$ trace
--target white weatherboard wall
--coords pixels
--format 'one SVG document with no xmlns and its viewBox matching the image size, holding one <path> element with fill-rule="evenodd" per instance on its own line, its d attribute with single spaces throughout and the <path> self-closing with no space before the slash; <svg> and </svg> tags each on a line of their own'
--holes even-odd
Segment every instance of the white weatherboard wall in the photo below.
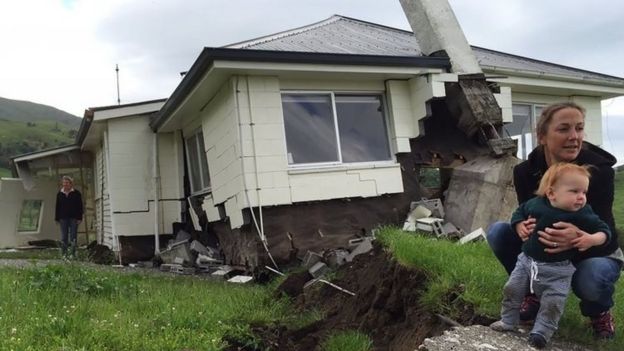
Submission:
<svg viewBox="0 0 624 351">
<path fill-rule="evenodd" d="M 542 105 L 546 105 L 559 102 L 572 101 L 582 106 L 586 109 L 585 130 L 585 140 L 597 145 L 602 145 L 602 119 L 601 100 L 599 97 L 579 96 L 547 95 L 523 93 L 514 93 L 512 87 L 512 92 L 511 96 L 513 103 L 518 103 Z M 537 121 L 539 116 L 535 116 Z"/>
<path fill-rule="evenodd" d="M 34 188 L 29 191 L 25 190 L 21 179 L 2 178 L 0 182 L 0 248 L 13 247 L 27 245 L 28 241 L 45 239 L 60 240 L 60 230 L 54 220 L 55 212 L 56 193 L 58 192 L 58 182 L 41 179 L 37 179 Z M 17 231 L 20 212 L 24 200 L 43 200 L 41 220 L 38 233 L 20 233 Z"/>
<path fill-rule="evenodd" d="M 153 182 L 153 133 L 149 126 L 147 116 L 113 118 L 107 121 L 108 149 L 108 157 L 104 156 L 104 164 L 110 168 L 102 173 L 110 196 L 110 207 L 112 214 L 112 231 L 104 230 L 104 244 L 115 247 L 113 235 L 126 236 L 154 235 L 154 214 L 155 208 Z M 165 133 L 158 136 L 159 159 L 161 183 L 159 207 L 160 211 L 159 234 L 171 233 L 171 223 L 181 221 L 182 175 L 182 159 L 181 146 L 172 133 Z M 106 173 L 110 174 L 110 179 L 106 178 Z M 106 165 L 106 160 L 110 160 L 110 164 Z M 106 204 L 106 195 L 103 202 Z M 96 152 L 96 160 L 99 158 Z"/>
</svg>

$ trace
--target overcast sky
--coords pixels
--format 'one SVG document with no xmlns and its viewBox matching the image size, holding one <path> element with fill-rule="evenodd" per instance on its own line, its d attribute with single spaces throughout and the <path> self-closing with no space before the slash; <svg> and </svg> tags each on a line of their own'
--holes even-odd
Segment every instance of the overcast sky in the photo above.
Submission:
<svg viewBox="0 0 624 351">
<path fill-rule="evenodd" d="M 168 97 L 180 81 L 180 72 L 188 70 L 204 46 L 220 46 L 306 25 L 339 14 L 398 28 L 410 29 L 398 0 L 101 0 L 8 0 L 0 2 L 0 96 L 48 104 L 79 116 L 88 107 L 116 104 L 115 64 L 119 64 L 122 103 Z M 624 2 L 613 0 L 548 0 L 449 0 L 470 44 L 602 73 L 624 77 Z M 624 116 L 624 98 L 606 102 L 605 114 Z"/>
</svg>

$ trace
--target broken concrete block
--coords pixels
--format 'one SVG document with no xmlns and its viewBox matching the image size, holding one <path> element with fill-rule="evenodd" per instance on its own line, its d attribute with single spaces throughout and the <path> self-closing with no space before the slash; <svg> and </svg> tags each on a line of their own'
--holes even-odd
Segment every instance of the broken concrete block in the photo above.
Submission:
<svg viewBox="0 0 624 351">
<path fill-rule="evenodd" d="M 227 280 L 228 282 L 235 283 L 243 283 L 241 284 L 247 283 L 253 280 L 253 276 L 237 275 Z"/>
<path fill-rule="evenodd" d="M 322 262 L 318 262 L 308 269 L 308 272 L 315 278 L 317 278 L 325 274 L 329 269 L 327 265 Z"/>
<path fill-rule="evenodd" d="M 174 241 L 175 243 L 185 241 L 190 241 L 192 237 L 191 238 L 191 234 L 183 230 L 179 230 L 178 233 L 177 233 Z"/>
<path fill-rule="evenodd" d="M 356 256 L 371 251 L 373 248 L 371 239 L 367 237 L 362 239 L 366 239 L 365 240 L 361 242 L 358 246 L 356 246 L 346 258 L 346 262 L 351 262 Z"/>
<path fill-rule="evenodd" d="M 213 258 L 214 257 L 207 256 L 202 254 L 198 254 L 195 262 L 197 266 L 211 264 L 222 264 L 223 262 L 222 260 Z"/>
<path fill-rule="evenodd" d="M 227 266 L 226 264 L 226 266 L 222 266 L 217 270 L 212 273 L 211 272 L 211 276 L 218 278 L 226 279 L 234 270 L 231 266 Z"/>
<path fill-rule="evenodd" d="M 440 199 L 436 198 L 437 199 L 423 199 L 419 201 L 413 202 L 410 205 L 410 212 L 419 206 L 422 206 L 426 208 L 431 211 L 430 217 L 431 216 L 440 218 L 444 218 L 445 214 L 444 207 Z"/>
<path fill-rule="evenodd" d="M 305 255 L 302 262 L 302 266 L 309 269 L 310 268 L 315 264 L 323 259 L 322 255 L 315 252 L 311 251 L 308 250 Z"/>
<path fill-rule="evenodd" d="M 190 265 L 194 264 L 195 258 L 195 254 L 191 252 L 189 242 L 187 240 L 179 242 L 176 242 L 171 245 L 165 250 L 161 251 L 160 256 L 164 263 L 176 263 L 180 264 L 180 260 L 181 259 L 181 264 Z"/>
<path fill-rule="evenodd" d="M 486 235 L 485 231 L 481 228 L 479 228 L 474 231 L 468 234 L 461 238 L 458 242 L 460 244 L 464 244 L 473 241 L 481 239 L 486 239 Z"/>
<path fill-rule="evenodd" d="M 454 237 L 458 238 L 463 236 L 464 235 L 463 231 L 455 226 L 452 222 L 447 222 L 443 224 L 442 229 L 443 234 L 442 235 L 446 237 Z"/>
<path fill-rule="evenodd" d="M 416 221 L 421 218 L 425 218 L 431 216 L 432 212 L 427 208 L 418 204 L 417 206 L 410 210 L 403 227 L 403 231 L 416 231 Z"/>
<path fill-rule="evenodd" d="M 417 219 L 416 226 L 417 229 L 429 232 L 441 232 L 441 226 L 443 222 L 443 219 L 439 218 L 432 217 L 429 217 L 425 218 Z"/>
<path fill-rule="evenodd" d="M 349 253 L 348 251 L 341 249 L 335 249 L 337 250 L 332 250 L 326 253 L 325 256 L 325 260 L 328 265 L 332 268 L 336 268 L 342 265 L 346 262 L 346 258 L 348 257 Z"/>
</svg>

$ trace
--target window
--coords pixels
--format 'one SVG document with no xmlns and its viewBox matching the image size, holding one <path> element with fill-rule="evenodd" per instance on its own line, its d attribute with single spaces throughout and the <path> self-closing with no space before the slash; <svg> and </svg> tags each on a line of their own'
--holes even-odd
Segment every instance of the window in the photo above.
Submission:
<svg viewBox="0 0 624 351">
<path fill-rule="evenodd" d="M 210 181 L 207 161 L 206 158 L 203 133 L 200 131 L 186 139 L 187 161 L 189 169 L 189 175 L 192 193 L 196 193 L 209 190 L 210 188 Z"/>
<path fill-rule="evenodd" d="M 380 161 L 391 160 L 391 157 L 382 96 L 370 94 L 366 95 L 323 93 L 282 93 L 282 100 L 289 165 L 316 164 L 335 164 Z"/>
<path fill-rule="evenodd" d="M 517 157 L 521 159 L 526 159 L 528 155 L 537 144 L 535 129 L 537 120 L 541 114 L 543 106 L 528 104 L 513 104 L 512 107 L 513 119 L 512 123 L 504 124 L 504 129 L 510 137 L 518 141 L 518 150 Z"/>
<path fill-rule="evenodd" d="M 43 200 L 23 200 L 22 207 L 20 213 L 18 225 L 18 232 L 38 232 L 42 214 Z"/>
</svg>

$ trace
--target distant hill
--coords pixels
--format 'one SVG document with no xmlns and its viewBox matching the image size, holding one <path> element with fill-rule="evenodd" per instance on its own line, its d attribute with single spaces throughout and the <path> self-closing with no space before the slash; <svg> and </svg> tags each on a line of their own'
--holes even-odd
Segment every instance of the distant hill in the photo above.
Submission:
<svg viewBox="0 0 624 351">
<path fill-rule="evenodd" d="M 50 121 L 58 122 L 66 125 L 71 128 L 78 128 L 81 122 L 81 118 L 78 117 L 58 109 L 51 106 L 25 101 L 7 99 L 0 97 L 0 119 L 5 120 L 21 122 L 27 122 Z"/>
<path fill-rule="evenodd" d="M 13 100 L 0 97 L 0 168 L 9 168 L 9 157 L 64 145 L 72 144 L 81 122 L 81 118 L 50 106 L 25 101 Z"/>
</svg>

